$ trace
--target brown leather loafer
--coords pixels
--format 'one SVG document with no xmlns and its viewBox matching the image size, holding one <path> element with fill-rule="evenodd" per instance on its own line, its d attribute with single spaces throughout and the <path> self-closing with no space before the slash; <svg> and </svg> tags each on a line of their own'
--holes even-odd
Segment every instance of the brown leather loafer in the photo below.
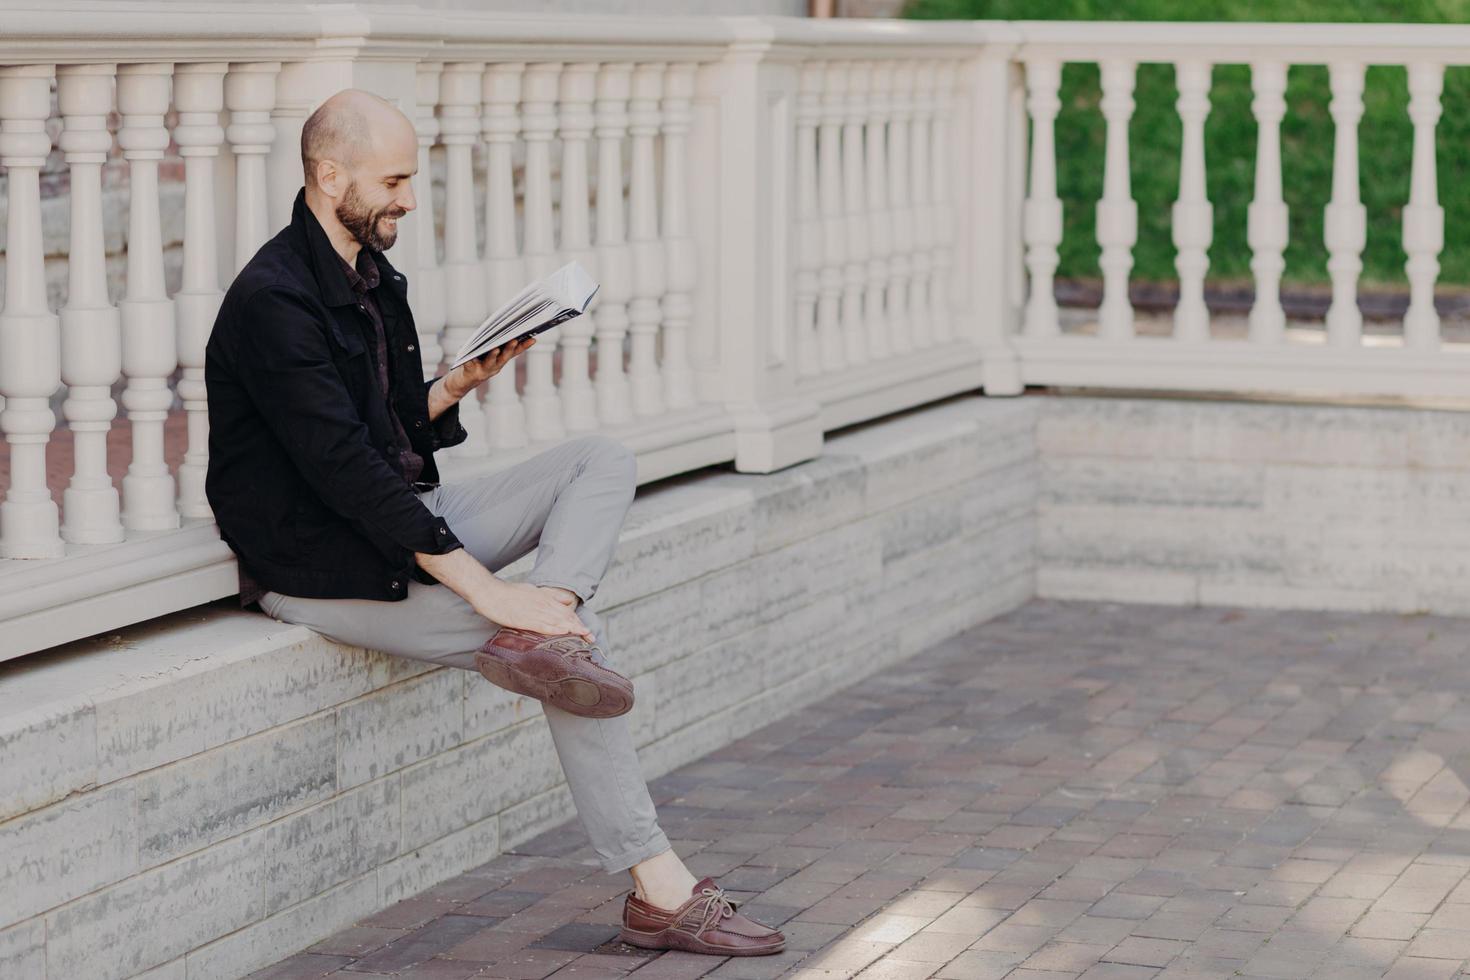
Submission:
<svg viewBox="0 0 1470 980">
<path fill-rule="evenodd" d="M 476 654 L 476 668 L 490 682 L 513 692 L 531 697 L 576 715 L 597 718 L 615 717 L 630 711 L 634 700 L 633 686 L 627 678 L 595 662 L 596 648 L 575 634 L 546 635 L 525 630 L 503 627 Z"/>
<path fill-rule="evenodd" d="M 625 902 L 620 941 L 640 948 L 660 950 L 674 950 L 721 956 L 755 956 L 779 953 L 784 949 L 785 937 L 780 931 L 765 926 L 741 914 L 711 878 L 705 878 L 695 886 L 690 900 L 672 911 L 655 907 L 629 894 Z"/>
</svg>

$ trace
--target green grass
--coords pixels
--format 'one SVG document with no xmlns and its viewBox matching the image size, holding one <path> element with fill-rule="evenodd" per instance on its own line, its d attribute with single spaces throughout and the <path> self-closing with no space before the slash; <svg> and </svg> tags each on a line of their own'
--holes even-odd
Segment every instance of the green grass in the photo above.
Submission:
<svg viewBox="0 0 1470 980">
<path fill-rule="evenodd" d="M 924 19 L 1177 20 L 1419 22 L 1463 23 L 1470 19 L 1470 0 L 911 0 L 905 15 Z M 1360 190 L 1369 220 L 1362 281 L 1372 286 L 1405 284 L 1401 212 L 1408 198 L 1412 148 L 1405 69 L 1375 66 L 1368 68 L 1360 132 Z M 1328 109 L 1330 93 L 1326 66 L 1300 65 L 1290 68 L 1282 130 L 1283 193 L 1290 210 L 1290 241 L 1286 253 L 1285 280 L 1298 283 L 1327 282 L 1322 213 L 1331 193 L 1333 126 Z M 1173 104 L 1177 94 L 1171 65 L 1140 64 L 1130 134 L 1132 188 L 1140 214 L 1133 278 L 1158 281 L 1175 278 L 1169 207 L 1177 196 L 1181 125 Z M 1250 251 L 1246 239 L 1246 212 L 1253 193 L 1256 126 L 1251 111 L 1250 71 L 1245 65 L 1216 65 L 1206 128 L 1207 185 L 1215 216 L 1210 279 L 1249 280 Z M 1064 204 L 1065 227 L 1059 276 L 1096 277 L 1099 273 L 1093 208 L 1102 191 L 1104 136 L 1097 65 L 1074 62 L 1063 70 L 1062 108 L 1057 120 L 1058 192 Z M 1470 127 L 1470 71 L 1453 67 L 1446 71 L 1442 115 L 1437 129 L 1439 193 L 1447 230 L 1440 282 L 1470 285 L 1470 241 L 1453 233 L 1470 221 Z"/>
</svg>

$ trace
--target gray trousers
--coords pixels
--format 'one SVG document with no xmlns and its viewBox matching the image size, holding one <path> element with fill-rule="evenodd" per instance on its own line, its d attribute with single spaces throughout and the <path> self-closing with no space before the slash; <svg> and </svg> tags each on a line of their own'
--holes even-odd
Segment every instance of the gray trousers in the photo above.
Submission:
<svg viewBox="0 0 1470 980">
<path fill-rule="evenodd" d="M 442 485 L 420 495 L 427 508 L 444 519 L 469 552 L 493 573 L 536 548 L 536 562 L 526 582 L 569 589 L 583 600 L 576 610 L 604 652 L 607 648 L 600 619 L 587 606 L 611 560 L 635 487 L 635 462 L 623 445 L 598 435 L 565 442 L 509 469 L 466 481 Z M 610 719 L 584 719 L 543 703 L 542 707 L 581 822 L 606 871 L 621 871 L 669 849 L 640 769 L 626 716 Z M 394 655 L 474 671 L 474 653 L 499 629 L 447 586 L 409 581 L 407 598 L 396 602 L 358 599 L 314 599 L 267 592 L 259 603 L 268 615 L 288 623 L 304 625 L 333 640 Z"/>
</svg>

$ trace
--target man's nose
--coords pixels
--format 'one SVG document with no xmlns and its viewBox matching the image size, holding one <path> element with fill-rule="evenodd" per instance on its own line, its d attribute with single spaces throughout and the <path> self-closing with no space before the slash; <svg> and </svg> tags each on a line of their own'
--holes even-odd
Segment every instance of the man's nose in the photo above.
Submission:
<svg viewBox="0 0 1470 980">
<path fill-rule="evenodd" d="M 416 198 L 411 187 L 406 188 L 405 193 L 397 199 L 397 206 L 407 212 L 416 209 Z"/>
</svg>

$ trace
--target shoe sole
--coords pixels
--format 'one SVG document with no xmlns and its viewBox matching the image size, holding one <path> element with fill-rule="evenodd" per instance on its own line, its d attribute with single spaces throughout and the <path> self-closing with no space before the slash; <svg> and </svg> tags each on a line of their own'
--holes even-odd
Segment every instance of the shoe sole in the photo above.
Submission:
<svg viewBox="0 0 1470 980">
<path fill-rule="evenodd" d="M 611 685 L 601 686 L 587 679 L 569 675 L 549 680 L 530 675 L 483 651 L 476 655 L 476 668 L 488 681 L 507 690 L 530 697 L 578 716 L 596 718 L 611 718 L 627 713 L 633 705 L 632 691 L 621 690 Z"/>
<path fill-rule="evenodd" d="M 640 948 L 656 950 L 674 950 L 714 956 L 757 956 L 778 954 L 784 951 L 785 944 L 784 939 L 777 943 L 765 946 L 741 947 L 722 947 L 709 944 L 682 933 L 666 930 L 655 933 L 646 933 L 622 927 L 619 934 L 619 942 Z"/>
</svg>

